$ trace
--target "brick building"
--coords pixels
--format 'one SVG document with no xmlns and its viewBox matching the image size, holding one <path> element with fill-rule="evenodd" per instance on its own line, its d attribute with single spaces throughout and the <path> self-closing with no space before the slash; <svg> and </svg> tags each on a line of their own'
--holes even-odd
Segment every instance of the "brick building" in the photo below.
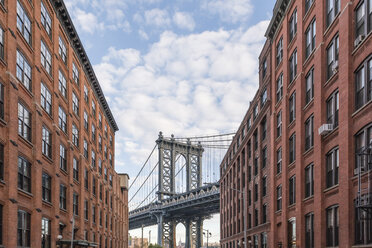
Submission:
<svg viewBox="0 0 372 248">
<path fill-rule="evenodd" d="M 269 226 L 264 227 L 267 237 L 257 235 L 258 241 L 250 234 L 264 224 L 260 219 L 257 227 L 248 228 L 247 236 L 252 247 L 372 247 L 372 217 L 366 211 L 356 207 L 363 203 L 372 207 L 372 193 L 371 189 L 372 174 L 371 157 L 361 161 L 359 155 L 372 141 L 372 2 L 365 0 L 344 1 L 339 0 L 315 1 L 311 0 L 278 0 L 274 7 L 273 16 L 266 33 L 267 41 L 264 50 L 269 42 L 271 51 L 269 68 L 271 89 L 269 96 L 271 108 L 267 117 L 270 148 L 268 152 L 268 182 L 269 187 L 268 216 Z M 225 214 L 227 206 L 222 203 L 229 187 L 235 187 L 234 181 L 225 180 L 229 174 L 234 173 L 234 164 L 238 164 L 239 152 L 231 160 L 228 154 L 236 148 L 239 138 L 238 134 L 221 166 L 221 233 L 228 232 L 220 239 L 236 242 L 226 242 L 224 247 L 238 247 L 236 241 L 243 238 L 242 227 L 238 228 L 235 234 L 229 232 L 227 226 L 243 218 L 235 213 Z M 244 180 L 248 187 L 244 189 L 248 192 L 252 189 L 247 174 L 243 175 Z M 251 165 L 248 159 L 239 160 L 248 162 L 240 164 L 244 168 Z M 248 117 L 255 103 L 255 97 L 248 112 Z M 246 116 L 239 130 L 246 125 Z M 359 181 L 362 189 L 358 195 Z M 242 149 L 249 147 L 247 141 Z M 249 213 L 254 209 L 248 206 Z M 259 92 L 263 89 L 260 82 Z"/>
<path fill-rule="evenodd" d="M 80 244 L 84 246 L 96 243 L 101 247 L 127 247 L 128 241 L 127 174 L 119 175 L 115 172 L 114 155 L 115 133 L 118 129 L 95 74 L 65 6 L 62 0 L 0 0 L 0 172 L 0 246 L 9 247 L 56 247 L 56 242 L 70 242 L 73 234 L 75 240 L 81 240 Z"/>
<path fill-rule="evenodd" d="M 267 232 L 270 226 L 269 217 L 270 206 L 269 202 L 272 191 L 270 185 L 270 172 L 271 160 L 269 157 L 271 145 L 270 140 L 272 130 L 270 121 L 271 105 L 271 52 L 270 43 L 266 42 L 259 58 L 260 64 L 260 71 L 259 88 L 255 96 L 251 102 L 248 110 L 221 165 L 221 177 L 220 181 L 221 189 L 220 215 L 221 221 L 221 229 L 220 231 L 222 247 L 237 247 L 242 246 L 244 239 L 244 225 L 246 224 L 247 230 L 247 236 L 252 244 L 260 239 L 267 243 Z M 244 221 L 244 199 L 246 199 L 246 223 Z"/>
</svg>

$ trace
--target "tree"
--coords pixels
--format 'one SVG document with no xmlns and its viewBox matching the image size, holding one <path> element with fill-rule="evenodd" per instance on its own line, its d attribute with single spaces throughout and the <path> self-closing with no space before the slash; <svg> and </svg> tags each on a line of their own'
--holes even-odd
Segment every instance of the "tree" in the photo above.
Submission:
<svg viewBox="0 0 372 248">
<path fill-rule="evenodd" d="M 157 244 L 151 244 L 150 243 L 149 248 L 161 248 L 163 247 Z"/>
</svg>

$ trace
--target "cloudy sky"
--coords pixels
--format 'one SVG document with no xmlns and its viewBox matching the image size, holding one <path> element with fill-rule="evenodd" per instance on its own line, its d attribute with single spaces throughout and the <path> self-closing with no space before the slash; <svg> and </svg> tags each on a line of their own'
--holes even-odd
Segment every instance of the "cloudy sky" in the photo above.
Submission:
<svg viewBox="0 0 372 248">
<path fill-rule="evenodd" d="M 177 136 L 185 136 L 231 132 L 237 129 L 258 86 L 258 56 L 265 40 L 264 35 L 271 16 L 275 0 L 64 0 L 90 59 L 120 129 L 116 134 L 116 171 L 128 173 L 133 179 L 153 147 L 159 131 L 163 131 L 168 136 L 173 133 Z M 214 241 L 219 241 L 218 216 L 206 223 L 205 228 L 211 227 Z M 157 236 L 154 230 L 152 240 Z"/>
</svg>

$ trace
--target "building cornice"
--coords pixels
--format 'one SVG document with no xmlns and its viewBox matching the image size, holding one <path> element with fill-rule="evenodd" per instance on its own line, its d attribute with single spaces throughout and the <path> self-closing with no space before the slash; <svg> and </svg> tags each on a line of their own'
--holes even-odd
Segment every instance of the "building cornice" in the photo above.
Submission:
<svg viewBox="0 0 372 248">
<path fill-rule="evenodd" d="M 271 40 L 273 39 L 277 31 L 277 30 L 281 23 L 283 18 L 284 18 L 287 8 L 288 7 L 291 0 L 277 0 L 273 10 L 273 16 L 266 31 L 265 36 L 267 38 Z"/>
<path fill-rule="evenodd" d="M 92 66 L 87 55 L 80 39 L 74 26 L 63 0 L 50 0 L 57 15 L 69 39 L 70 43 L 74 49 L 82 65 L 91 84 L 95 94 L 99 101 L 110 124 L 114 131 L 118 131 L 118 127 L 104 95 L 101 87 L 96 76 Z"/>
</svg>

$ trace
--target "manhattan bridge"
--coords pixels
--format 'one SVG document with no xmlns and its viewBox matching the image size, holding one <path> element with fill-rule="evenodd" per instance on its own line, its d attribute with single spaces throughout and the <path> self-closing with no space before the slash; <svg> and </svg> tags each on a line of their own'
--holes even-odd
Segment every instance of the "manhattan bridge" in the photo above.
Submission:
<svg viewBox="0 0 372 248">
<path fill-rule="evenodd" d="M 164 137 L 161 131 L 155 145 L 137 175 L 132 181 L 129 188 L 129 230 L 157 225 L 157 243 L 164 247 L 172 248 L 176 246 L 176 225 L 182 223 L 185 227 L 186 232 L 184 245 L 188 248 L 198 248 L 203 246 L 203 220 L 210 218 L 214 214 L 219 213 L 220 202 L 219 181 L 220 175 L 219 166 L 232 140 L 235 133 L 220 134 L 195 137 Z"/>
</svg>

